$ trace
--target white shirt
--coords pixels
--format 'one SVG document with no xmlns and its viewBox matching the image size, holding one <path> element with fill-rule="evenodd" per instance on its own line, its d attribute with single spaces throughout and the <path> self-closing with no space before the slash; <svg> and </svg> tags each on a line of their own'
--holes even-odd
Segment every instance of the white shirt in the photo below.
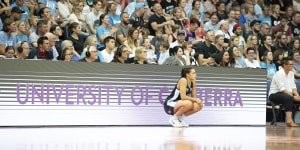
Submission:
<svg viewBox="0 0 300 150">
<path fill-rule="evenodd" d="M 101 51 L 101 53 L 104 59 L 104 62 L 109 63 L 113 60 L 114 54 L 112 51 L 111 54 L 108 53 L 106 49 L 105 49 Z"/>
<path fill-rule="evenodd" d="M 294 75 L 294 73 L 290 71 L 288 74 L 289 75 L 286 75 L 284 69 L 281 69 L 277 71 L 273 77 L 270 87 L 269 95 L 272 94 L 286 90 L 292 93 L 292 89 L 296 87 Z"/>
<path fill-rule="evenodd" d="M 247 59 L 245 59 L 246 67 L 253 68 L 261 68 L 259 62 L 257 60 L 253 59 L 253 63 L 251 62 Z"/>
</svg>

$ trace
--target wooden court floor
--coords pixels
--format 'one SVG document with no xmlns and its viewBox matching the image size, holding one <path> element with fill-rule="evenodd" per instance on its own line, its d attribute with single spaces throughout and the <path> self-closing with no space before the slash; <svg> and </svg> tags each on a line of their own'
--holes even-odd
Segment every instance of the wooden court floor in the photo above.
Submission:
<svg viewBox="0 0 300 150">
<path fill-rule="evenodd" d="M 274 150 L 300 150 L 300 127 L 294 128 L 290 128 L 281 123 L 277 126 L 271 126 L 267 124 L 266 126 L 192 126 L 188 128 L 173 128 L 169 126 L 63 126 L 41 127 L 0 127 L 0 150 L 263 150 L 267 149 Z"/>
</svg>

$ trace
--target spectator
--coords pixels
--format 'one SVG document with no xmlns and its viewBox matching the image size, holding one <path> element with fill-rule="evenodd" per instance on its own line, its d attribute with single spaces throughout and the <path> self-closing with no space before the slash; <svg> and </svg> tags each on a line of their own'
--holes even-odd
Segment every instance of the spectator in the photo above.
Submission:
<svg viewBox="0 0 300 150">
<path fill-rule="evenodd" d="M 105 12 L 101 12 L 102 5 L 105 5 L 101 2 L 103 1 L 97 0 L 93 0 L 93 4 L 92 11 L 87 14 L 86 19 L 86 25 L 88 33 L 94 35 L 96 34 L 96 28 L 100 25 L 101 25 L 99 18 L 100 18 L 100 14 L 101 15 Z"/>
<path fill-rule="evenodd" d="M 188 42 L 184 42 L 182 45 L 183 53 L 184 55 L 182 56 L 185 60 L 187 66 L 193 65 L 197 64 L 194 62 L 196 62 L 192 56 L 193 56 L 195 52 L 196 51 L 192 49 L 192 42 L 186 41 Z"/>
<path fill-rule="evenodd" d="M 208 0 L 204 2 L 205 14 L 207 17 L 207 18 L 211 18 L 210 17 L 214 12 L 215 14 L 217 10 L 216 9 L 216 5 L 214 0 Z"/>
<path fill-rule="evenodd" d="M 83 51 L 80 55 L 80 59 L 83 59 L 85 56 L 86 51 L 88 46 L 93 46 L 97 47 L 97 39 L 95 35 L 90 35 L 90 37 L 89 35 L 84 43 L 84 44 L 83 48 L 84 47 Z M 98 51 L 98 56 L 100 56 L 101 51 Z"/>
<path fill-rule="evenodd" d="M 15 50 L 13 46 L 7 46 L 5 49 L 5 54 L 4 55 L 5 59 L 14 59 L 15 57 L 14 58 L 15 52 Z"/>
<path fill-rule="evenodd" d="M 56 36 L 50 32 L 49 32 L 44 35 L 48 38 L 50 47 L 52 52 L 53 52 L 53 60 L 57 60 L 59 56 L 59 54 L 55 46 L 56 38 Z"/>
<path fill-rule="evenodd" d="M 201 1 L 199 0 L 193 0 L 192 4 L 192 8 L 188 13 L 188 17 L 190 20 L 191 16 L 191 15 L 193 11 L 197 11 L 200 12 L 200 18 L 198 18 L 201 23 L 204 23 L 205 22 L 204 7 Z"/>
<path fill-rule="evenodd" d="M 277 71 L 276 66 L 273 62 L 273 55 L 271 51 L 265 51 L 262 57 L 263 57 L 262 62 L 260 64 L 261 68 L 263 68 L 267 70 L 267 78 L 268 80 L 272 80 L 273 77 Z"/>
<path fill-rule="evenodd" d="M 75 50 L 78 54 L 81 54 L 82 50 L 83 52 L 83 47 L 85 39 L 85 38 L 81 36 L 82 30 L 81 32 L 81 27 L 78 22 L 73 22 L 73 23 L 69 25 L 69 30 L 71 34 L 71 36 L 69 36 L 68 40 L 71 40 L 73 43 Z"/>
<path fill-rule="evenodd" d="M 159 47 L 160 49 L 160 44 L 163 40 L 164 42 L 162 35 L 163 35 L 162 30 L 163 29 L 159 29 L 155 31 L 155 37 L 153 37 L 151 41 L 151 46 L 152 44 L 155 48 L 155 54 L 158 54 L 160 50 Z"/>
<path fill-rule="evenodd" d="M 181 16 L 183 20 L 187 20 L 188 18 L 187 11 L 186 13 L 185 8 L 187 4 L 187 0 L 177 0 L 177 5 L 180 9 L 181 7 L 182 12 L 181 10 Z"/>
<path fill-rule="evenodd" d="M 293 51 L 299 51 L 300 53 L 300 39 L 296 38 L 294 38 L 290 44 L 290 50 Z"/>
<path fill-rule="evenodd" d="M 28 58 L 29 59 L 41 59 L 52 60 L 53 58 L 53 51 L 51 49 L 48 38 L 44 36 L 42 37 L 40 37 L 37 42 L 38 47 L 37 48 L 33 48 L 30 52 Z"/>
<path fill-rule="evenodd" d="M 219 3 L 218 1 L 216 5 L 217 11 L 216 13 L 218 17 L 218 20 L 223 20 L 228 19 L 228 15 L 226 11 L 226 7 L 224 2 L 219 1 Z"/>
<path fill-rule="evenodd" d="M 241 54 L 239 50 L 238 51 L 238 47 L 230 47 L 228 51 L 229 53 L 229 66 L 233 68 L 245 68 L 246 66 L 246 65 L 245 61 L 243 57 L 241 57 Z"/>
<path fill-rule="evenodd" d="M 190 41 L 194 44 L 193 45 L 198 43 L 202 40 L 198 38 L 200 37 L 197 37 L 195 32 L 198 27 L 200 26 L 200 22 L 195 18 L 191 18 L 193 19 L 190 19 L 190 23 L 189 27 L 185 29 L 186 34 L 186 38 L 185 41 Z"/>
<path fill-rule="evenodd" d="M 171 13 L 171 18 L 172 18 L 171 20 L 173 25 L 179 25 L 181 30 L 182 29 L 184 28 L 184 27 L 182 15 L 182 11 L 184 11 L 179 7 L 175 7 Z"/>
<path fill-rule="evenodd" d="M 293 38 L 300 38 L 299 36 L 300 34 L 300 23 L 299 25 L 300 21 L 300 12 L 298 11 L 294 12 L 292 15 L 292 20 L 287 24 L 291 27 L 292 35 L 293 33 Z"/>
<path fill-rule="evenodd" d="M 62 18 L 63 19 L 68 19 L 71 13 L 73 6 L 69 1 L 70 0 L 58 0 L 57 4 L 58 6 L 58 11 Z"/>
<path fill-rule="evenodd" d="M 281 62 L 284 57 L 283 58 L 284 52 L 281 50 L 276 50 L 273 55 L 273 61 L 276 67 L 277 71 L 281 69 L 282 69 L 282 63 Z"/>
<path fill-rule="evenodd" d="M 263 56 L 265 52 L 265 51 L 269 51 L 273 53 L 272 54 L 275 52 L 276 48 L 272 46 L 273 44 L 271 35 L 267 35 L 263 37 L 262 44 L 258 49 L 259 53 L 259 57 L 261 61 L 263 60 Z"/>
<path fill-rule="evenodd" d="M 170 44 L 170 48 L 172 48 L 176 46 L 183 46 L 181 45 L 185 42 L 186 36 L 186 34 L 184 30 L 179 30 L 177 33 L 177 40 L 174 42 Z"/>
<path fill-rule="evenodd" d="M 147 58 L 147 49 L 146 51 L 145 47 L 137 47 L 135 51 L 135 53 L 134 62 L 132 63 L 137 64 L 148 64 L 147 60 L 146 62 Z"/>
<path fill-rule="evenodd" d="M 18 21 L 16 22 L 17 30 L 15 36 L 16 38 L 16 42 L 19 43 L 17 42 L 27 41 L 25 42 L 30 43 L 28 35 L 29 35 L 29 31 L 26 26 L 26 23 L 23 21 Z"/>
<path fill-rule="evenodd" d="M 135 5 L 135 10 L 130 16 L 130 23 L 133 27 L 137 28 L 141 28 L 145 27 L 145 23 L 143 17 L 143 16 L 145 12 L 145 8 L 146 6 L 142 3 L 137 3 L 136 7 Z"/>
<path fill-rule="evenodd" d="M 27 59 L 29 55 L 30 51 L 30 47 L 28 43 L 26 42 L 20 42 L 16 44 L 16 51 L 15 55 L 16 53 L 16 58 L 19 59 Z"/>
<path fill-rule="evenodd" d="M 219 53 L 216 53 L 212 55 L 212 58 L 214 58 L 217 64 L 221 67 L 229 67 L 229 54 L 227 50 L 223 51 Z"/>
<path fill-rule="evenodd" d="M 219 30 L 214 34 L 217 35 L 224 35 L 224 47 L 228 47 L 229 46 L 229 42 L 231 34 L 229 32 L 229 24 L 227 20 L 221 20 L 219 24 L 220 24 L 220 30 Z"/>
<path fill-rule="evenodd" d="M 60 14 L 58 10 L 58 5 L 56 1 L 57 0 L 38 0 L 39 9 L 41 10 L 42 8 L 46 7 L 50 8 L 49 9 L 52 17 L 53 15 L 54 19 L 53 21 L 58 22 L 62 22 L 62 17 L 60 17 Z"/>
<path fill-rule="evenodd" d="M 255 52 L 255 49 L 252 47 L 248 47 L 246 50 L 246 60 L 245 58 L 246 67 L 251 68 L 261 68 L 259 63 L 255 58 L 255 54 L 254 56 Z"/>
<path fill-rule="evenodd" d="M 21 14 L 21 16 L 20 20 L 22 21 L 26 21 L 27 23 L 27 19 L 28 20 L 30 16 L 30 12 L 27 6 L 25 5 L 23 4 L 25 4 L 25 0 L 15 0 L 15 4 L 14 2 L 11 6 L 13 8 L 17 6 L 17 9 L 18 7 L 21 11 L 25 11 Z"/>
<path fill-rule="evenodd" d="M 103 60 L 100 59 L 100 62 L 103 62 L 108 63 L 112 61 L 114 57 L 115 41 L 115 39 L 113 37 L 109 36 L 104 39 L 105 49 L 104 48 L 101 52 L 101 56 L 103 57 Z"/>
<path fill-rule="evenodd" d="M 212 60 L 210 60 L 212 55 L 218 51 L 214 45 L 211 43 L 213 43 L 215 39 L 215 35 L 213 30 L 209 30 L 208 32 L 207 30 L 205 37 L 205 41 L 200 43 L 194 46 L 196 47 L 195 52 L 199 54 L 199 60 L 200 64 L 206 64 Z"/>
<path fill-rule="evenodd" d="M 37 32 L 37 28 L 38 18 L 37 16 L 31 16 L 28 21 L 29 22 L 30 30 L 29 28 L 30 32 L 29 30 L 30 34 L 33 32 Z"/>
<path fill-rule="evenodd" d="M 260 28 L 260 30 L 258 34 L 259 39 L 258 44 L 261 45 L 263 41 L 263 38 L 264 36 L 272 34 L 271 31 L 270 27 L 271 29 L 271 27 L 268 23 L 264 22 L 265 23 L 261 23 Z"/>
<path fill-rule="evenodd" d="M 185 60 L 182 56 L 183 56 L 183 48 L 180 46 L 175 46 L 174 48 L 170 48 L 169 53 L 170 51 L 170 57 L 169 57 L 165 60 L 164 64 L 169 65 L 181 66 L 185 66 L 186 65 L 186 61 Z"/>
<path fill-rule="evenodd" d="M 271 17 L 271 25 L 272 27 L 279 24 L 280 22 L 280 5 L 276 4 L 272 4 L 274 5 L 271 5 L 271 9 L 272 13 L 270 17 Z"/>
<path fill-rule="evenodd" d="M 169 43 L 165 41 L 163 41 L 160 46 L 160 51 L 158 60 L 158 64 L 160 65 L 164 64 L 165 60 L 170 56 L 169 53 L 168 48 L 169 50 Z"/>
<path fill-rule="evenodd" d="M 251 4 L 247 3 L 245 6 L 245 13 L 247 26 L 246 27 L 246 33 L 251 32 L 249 31 L 253 31 L 251 28 L 253 24 L 251 26 L 251 24 L 254 20 L 258 20 L 257 19 L 256 15 L 254 15 L 254 8 L 253 4 Z M 248 38 L 246 37 L 245 37 L 246 39 Z"/>
<path fill-rule="evenodd" d="M 0 31 L 0 55 L 4 55 L 5 53 L 5 49 L 7 46 L 11 46 L 15 47 L 17 42 L 16 41 L 16 37 L 11 33 L 16 32 L 16 24 L 14 20 L 9 18 L 6 18 L 4 22 L 2 31 Z"/>
<path fill-rule="evenodd" d="M 50 32 L 54 35 L 55 39 L 55 47 L 59 55 L 62 52 L 61 45 L 63 41 L 59 38 L 62 36 L 62 30 L 58 25 L 54 25 L 50 27 Z"/>
<path fill-rule="evenodd" d="M 128 31 L 130 27 L 130 22 L 131 20 L 129 19 L 129 15 L 125 12 L 121 14 L 121 23 L 116 25 L 116 26 L 119 30 L 116 33 L 116 44 L 117 46 L 122 45 L 123 45 L 126 40 L 127 40 L 128 32 Z M 134 26 L 136 25 L 131 24 Z"/>
<path fill-rule="evenodd" d="M 123 63 L 121 64 L 128 63 L 129 63 L 127 59 L 128 59 L 129 53 L 129 52 L 126 46 L 124 45 L 120 45 L 117 49 L 114 55 L 114 59 L 110 62 L 119 63 Z"/>
<path fill-rule="evenodd" d="M 68 17 L 69 24 L 71 24 L 74 22 L 80 23 L 79 24 L 84 32 L 86 31 L 86 20 L 82 12 L 83 12 L 83 2 L 79 1 L 80 2 L 75 1 L 77 2 L 73 3 L 73 7 L 71 13 Z"/>
<path fill-rule="evenodd" d="M 66 48 L 62 50 L 61 56 L 61 60 L 66 61 L 72 61 L 72 54 L 73 56 L 72 51 L 69 47 L 66 47 Z"/>
<path fill-rule="evenodd" d="M 64 40 L 61 45 L 61 49 L 64 50 L 68 49 L 69 50 L 71 51 L 71 55 L 70 56 L 72 57 L 72 61 L 79 61 L 80 59 L 80 55 L 76 52 L 72 41 L 68 40 Z M 64 52 L 60 53 L 60 57 L 61 55 L 60 59 L 63 59 L 64 55 L 63 57 L 62 54 Z M 68 59 L 69 59 L 69 58 L 67 55 Z"/>
<path fill-rule="evenodd" d="M 208 30 L 214 30 L 216 33 L 220 28 L 220 26 L 218 22 L 218 18 L 216 14 L 212 14 L 214 15 L 211 15 L 210 20 L 204 24 L 204 29 L 207 33 Z"/>
<path fill-rule="evenodd" d="M 253 35 L 250 35 L 247 40 L 247 44 L 244 50 L 244 54 L 246 57 L 247 53 L 247 49 L 250 47 L 254 49 L 254 53 L 253 55 L 255 60 L 260 61 L 258 47 L 257 49 L 258 44 L 257 46 L 257 40 L 258 40 L 257 36 Z"/>
<path fill-rule="evenodd" d="M 114 3 L 108 3 L 108 5 L 106 7 L 106 14 L 108 15 L 109 19 L 110 25 L 115 26 L 116 24 L 121 22 L 120 15 L 117 15 L 116 12 L 116 3 L 112 2 Z"/>
<path fill-rule="evenodd" d="M 170 14 L 171 14 L 171 13 L 177 5 L 176 0 L 161 0 L 160 4 L 161 4 L 163 11 L 163 13 Z"/>
<path fill-rule="evenodd" d="M 248 39 L 250 35 L 253 35 L 257 37 L 259 39 L 255 42 L 257 42 L 256 44 L 260 44 L 258 42 L 261 41 L 261 38 L 259 34 L 260 28 L 260 23 L 262 23 L 258 20 L 254 20 L 250 23 L 250 27 L 251 31 L 250 31 L 246 34 L 245 38 L 247 41 L 248 43 Z"/>
<path fill-rule="evenodd" d="M 283 50 L 284 52 L 284 57 L 288 57 L 291 51 L 289 47 L 287 45 L 287 36 L 284 34 L 278 33 L 276 37 L 276 41 L 274 47 L 275 45 L 276 49 Z"/>
<path fill-rule="evenodd" d="M 135 57 L 135 51 L 138 46 L 139 48 L 139 43 L 140 43 L 138 39 L 139 32 L 138 29 L 137 29 L 133 27 L 131 27 L 130 29 L 129 27 L 127 39 L 124 43 L 124 45 L 126 45 L 129 51 L 129 59 Z"/>
<path fill-rule="evenodd" d="M 300 73 L 300 58 L 299 51 L 293 51 L 292 50 L 291 55 L 293 62 L 293 67 L 295 71 L 295 73 L 298 73 L 296 74 Z"/>
<path fill-rule="evenodd" d="M 232 8 L 229 12 L 228 16 L 229 14 L 229 16 L 227 20 L 229 25 L 228 30 L 229 34 L 231 35 L 229 36 L 233 35 L 233 26 L 239 22 L 236 20 L 236 16 L 234 8 L 233 10 Z"/>
<path fill-rule="evenodd" d="M 268 23 L 270 26 L 272 23 L 272 21 L 270 15 L 270 7 L 269 6 L 265 6 L 261 9 L 263 10 L 263 14 L 258 17 L 258 21 L 259 20 L 263 23 Z"/>
<path fill-rule="evenodd" d="M 15 21 L 19 21 L 21 19 L 21 15 L 26 12 L 22 10 L 17 6 L 16 6 L 11 9 L 11 13 L 10 18 L 14 20 Z"/>
<path fill-rule="evenodd" d="M 82 59 L 78 61 L 87 62 L 99 62 L 98 55 L 98 51 L 96 47 L 94 46 L 88 46 L 85 54 L 85 57 Z"/>
<path fill-rule="evenodd" d="M 105 47 L 104 43 L 104 39 L 109 36 L 116 37 L 114 36 L 118 29 L 119 28 L 115 27 L 110 28 L 109 17 L 107 14 L 102 14 L 100 17 L 99 21 L 100 25 L 97 29 L 96 33 L 98 44 L 98 49 L 103 50 Z"/>
<path fill-rule="evenodd" d="M 151 46 L 150 39 L 148 38 L 144 39 L 143 40 L 143 41 L 141 45 L 143 45 L 143 48 L 144 46 L 147 51 L 148 63 L 149 64 L 156 64 L 157 60 L 157 55 L 155 53 L 155 48 L 152 44 Z M 161 46 L 161 43 L 160 44 Z"/>
<path fill-rule="evenodd" d="M 217 53 L 219 53 L 225 50 L 224 46 L 223 48 L 224 44 L 224 36 L 222 35 L 218 35 L 216 36 L 215 37 L 214 44 L 217 50 L 216 54 Z"/>
<path fill-rule="evenodd" d="M 166 30 L 170 30 L 171 31 L 169 26 L 173 23 L 171 21 L 167 21 L 164 16 L 161 15 L 163 14 L 161 5 L 159 3 L 155 3 L 153 7 L 154 14 L 150 16 L 148 24 L 150 33 L 150 35 L 155 35 L 155 31 L 159 29 L 159 28 L 163 28 L 163 33 L 166 33 Z"/>
<path fill-rule="evenodd" d="M 232 33 L 233 31 L 233 36 L 237 36 L 238 44 L 238 48 L 240 51 L 241 53 L 241 55 L 246 45 L 246 43 L 244 37 L 243 38 L 242 33 L 243 33 L 241 25 L 237 23 L 237 25 L 236 23 L 233 27 Z"/>
<path fill-rule="evenodd" d="M 172 33 L 169 35 L 168 40 L 169 44 L 175 42 L 177 39 L 178 34 L 177 34 L 180 29 L 180 26 L 178 25 L 172 25 Z"/>
<path fill-rule="evenodd" d="M 288 19 L 286 15 L 282 15 L 280 21 L 280 23 L 272 28 L 272 34 L 273 38 L 274 38 L 277 32 L 282 32 L 285 36 L 286 34 L 286 42 L 289 43 L 291 42 L 292 36 L 292 32 L 291 28 L 288 24 Z"/>
<path fill-rule="evenodd" d="M 124 10 L 124 12 L 128 13 L 129 15 L 130 16 L 131 16 L 135 9 L 136 4 L 139 3 L 144 3 L 145 0 L 136 0 L 134 3 L 134 1 L 128 4 Z"/>
<path fill-rule="evenodd" d="M 37 42 L 38 38 L 42 37 L 49 31 L 48 22 L 47 20 L 40 20 L 39 22 L 38 20 L 36 32 L 32 32 L 29 37 L 30 42 L 33 47 L 35 48 L 39 47 L 38 46 Z"/>
</svg>

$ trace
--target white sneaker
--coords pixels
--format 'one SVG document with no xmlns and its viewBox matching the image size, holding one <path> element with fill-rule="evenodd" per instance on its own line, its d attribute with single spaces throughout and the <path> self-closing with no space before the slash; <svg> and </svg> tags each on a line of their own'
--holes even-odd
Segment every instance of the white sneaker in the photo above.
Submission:
<svg viewBox="0 0 300 150">
<path fill-rule="evenodd" d="M 183 127 L 183 126 L 179 120 L 180 119 L 177 119 L 173 116 L 171 116 L 169 120 L 170 124 L 174 127 L 179 128 Z"/>
<path fill-rule="evenodd" d="M 189 127 L 189 124 L 185 122 L 184 117 L 183 116 L 179 116 L 178 119 L 181 123 L 183 127 Z"/>
</svg>

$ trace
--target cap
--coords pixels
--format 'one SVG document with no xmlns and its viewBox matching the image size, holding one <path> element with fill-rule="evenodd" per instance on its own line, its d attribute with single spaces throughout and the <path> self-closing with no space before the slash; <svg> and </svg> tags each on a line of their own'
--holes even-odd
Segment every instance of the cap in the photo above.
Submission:
<svg viewBox="0 0 300 150">
<path fill-rule="evenodd" d="M 135 9 L 146 8 L 148 7 L 143 4 L 145 3 L 136 3 L 135 8 Z"/>
<path fill-rule="evenodd" d="M 179 30 L 177 33 L 177 35 L 184 34 L 185 35 L 186 34 L 184 30 Z"/>
<path fill-rule="evenodd" d="M 256 23 L 261 23 L 261 21 L 259 20 L 254 20 L 250 23 L 250 27 L 254 26 Z"/>
<path fill-rule="evenodd" d="M 233 31 L 234 32 L 237 28 L 241 27 L 241 25 L 237 23 L 233 26 L 232 32 Z"/>
<path fill-rule="evenodd" d="M 11 12 L 20 13 L 24 13 L 26 12 L 22 10 L 17 6 L 13 7 L 11 10 Z"/>
</svg>

